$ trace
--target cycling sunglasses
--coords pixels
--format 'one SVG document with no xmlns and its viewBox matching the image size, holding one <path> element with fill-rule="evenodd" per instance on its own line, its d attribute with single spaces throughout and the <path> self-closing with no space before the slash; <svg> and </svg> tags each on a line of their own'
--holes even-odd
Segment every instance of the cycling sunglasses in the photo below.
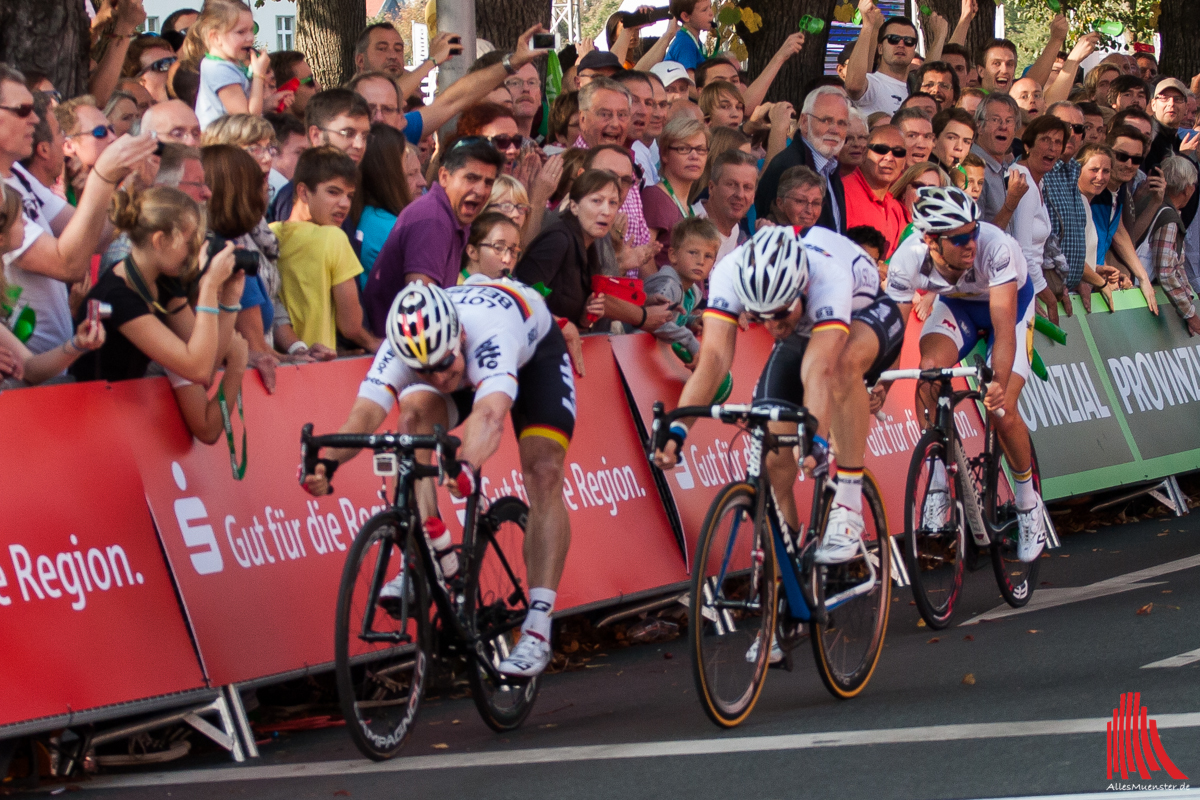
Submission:
<svg viewBox="0 0 1200 800">
<path fill-rule="evenodd" d="M 115 136 L 116 134 L 115 128 L 111 125 L 99 125 L 89 131 L 82 131 L 67 138 L 89 135 L 89 134 L 98 140 L 104 140 L 110 133 Z"/>
<path fill-rule="evenodd" d="M 168 72 L 173 64 L 178 60 L 175 56 L 161 58 L 153 62 L 142 69 L 139 74 L 144 74 L 152 71 L 162 73 Z"/>
<path fill-rule="evenodd" d="M 1114 156 L 1119 163 L 1126 163 L 1131 162 L 1136 166 L 1140 166 L 1144 160 L 1143 156 L 1134 155 L 1114 150 Z"/>
<path fill-rule="evenodd" d="M 791 315 L 795 309 L 799 298 L 784 308 L 767 314 L 760 314 L 749 312 L 748 317 L 751 321 L 760 323 L 771 321 L 782 321 Z"/>
<path fill-rule="evenodd" d="M 519 134 L 500 134 L 488 137 L 493 145 L 500 150 L 505 150 L 511 147 L 521 148 L 526 137 Z"/>
<path fill-rule="evenodd" d="M 458 351 L 453 351 L 435 365 L 413 370 L 422 375 L 430 375 L 444 372 L 453 366 L 458 356 Z"/>
<path fill-rule="evenodd" d="M 916 37 L 908 36 L 902 36 L 894 34 L 890 34 L 884 37 L 884 41 L 891 45 L 895 46 L 903 42 L 906 47 L 915 47 L 918 41 Z"/>
<path fill-rule="evenodd" d="M 939 237 L 956 247 L 964 247 L 977 240 L 980 234 L 980 227 L 978 221 L 972 230 L 955 236 L 947 236 L 943 235 Z"/>
<path fill-rule="evenodd" d="M 907 149 L 904 147 L 890 147 L 881 143 L 877 143 L 867 146 L 870 151 L 882 156 L 891 153 L 896 159 L 905 159 L 907 155 Z"/>
</svg>

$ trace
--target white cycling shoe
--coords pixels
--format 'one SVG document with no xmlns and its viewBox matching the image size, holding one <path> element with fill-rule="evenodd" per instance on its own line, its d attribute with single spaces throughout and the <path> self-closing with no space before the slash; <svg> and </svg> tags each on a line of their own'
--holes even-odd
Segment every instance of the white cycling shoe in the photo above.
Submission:
<svg viewBox="0 0 1200 800">
<path fill-rule="evenodd" d="M 944 488 L 939 488 L 931 486 L 926 493 L 922 515 L 922 529 L 926 532 L 937 532 L 945 528 L 949 521 L 951 506 L 951 498 L 949 492 Z"/>
<path fill-rule="evenodd" d="M 775 664 L 781 662 L 785 656 L 779 645 L 776 637 L 772 634 L 772 640 L 771 647 L 768 659 L 770 664 Z M 759 639 L 756 639 L 747 652 L 745 658 L 746 662 L 752 664 L 757 662 L 759 650 Z"/>
<path fill-rule="evenodd" d="M 844 563 L 853 560 L 860 552 L 860 545 L 864 528 L 864 523 L 862 514 L 844 506 L 836 505 L 831 510 L 823 538 L 814 553 L 815 563 L 828 565 Z"/>
<path fill-rule="evenodd" d="M 1019 537 L 1017 551 L 1017 556 L 1020 561 L 1027 563 L 1033 562 L 1039 557 L 1047 542 L 1047 536 L 1044 504 L 1040 495 L 1033 509 L 1026 511 L 1018 511 L 1018 518 Z"/>
<path fill-rule="evenodd" d="M 523 632 L 520 639 L 509 655 L 498 667 L 500 673 L 508 676 L 532 678 L 542 673 L 549 664 L 553 654 L 550 642 L 535 632 L 528 630 Z"/>
<path fill-rule="evenodd" d="M 377 604 L 390 615 L 395 618 L 401 615 L 406 588 L 405 574 L 402 573 L 381 587 L 378 597 Z M 406 597 L 410 605 L 416 601 L 411 590 Z"/>
</svg>

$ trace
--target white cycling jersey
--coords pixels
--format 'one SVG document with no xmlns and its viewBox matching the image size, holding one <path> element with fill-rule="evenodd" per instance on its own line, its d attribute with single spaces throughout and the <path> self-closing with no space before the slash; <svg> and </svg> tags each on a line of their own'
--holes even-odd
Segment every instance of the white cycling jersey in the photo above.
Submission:
<svg viewBox="0 0 1200 800">
<path fill-rule="evenodd" d="M 455 306 L 462 328 L 466 335 L 463 352 L 467 363 L 462 382 L 456 389 L 474 387 L 476 399 L 495 392 L 502 392 L 515 401 L 517 394 L 517 371 L 531 360 L 538 344 L 555 324 L 542 296 L 533 288 L 513 280 L 492 280 L 476 274 L 463 284 L 446 290 Z M 371 400 L 389 411 L 397 399 L 410 385 L 427 383 L 422 376 L 395 356 L 389 342 L 384 340 L 359 390 L 358 396 Z"/>
<path fill-rule="evenodd" d="M 1015 281 L 1019 289 L 1028 279 L 1027 265 L 1018 243 L 1001 229 L 989 223 L 978 222 L 980 229 L 974 266 L 966 271 L 951 285 L 934 266 L 927 246 L 919 233 L 911 236 L 900 245 L 889 261 L 887 294 L 898 303 L 912 303 L 915 292 L 921 290 L 952 298 L 983 302 L 988 301 L 991 287 Z"/>
<path fill-rule="evenodd" d="M 877 268 L 868 255 L 851 240 L 825 228 L 813 227 L 803 238 L 808 262 L 809 280 L 804 299 L 804 314 L 795 332 L 802 335 L 831 326 L 849 330 L 852 313 L 870 305 L 878 297 L 879 281 Z M 705 315 L 736 322 L 744 309 L 734 289 L 738 274 L 741 252 L 740 246 L 716 265 L 710 275 L 708 305 Z M 741 247 L 751 246 L 753 242 L 749 241 Z"/>
</svg>

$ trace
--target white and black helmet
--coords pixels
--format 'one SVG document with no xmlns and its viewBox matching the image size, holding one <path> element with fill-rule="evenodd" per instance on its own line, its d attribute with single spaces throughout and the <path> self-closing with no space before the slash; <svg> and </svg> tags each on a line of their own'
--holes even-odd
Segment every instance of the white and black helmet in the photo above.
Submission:
<svg viewBox="0 0 1200 800">
<path fill-rule="evenodd" d="M 413 369 L 422 370 L 441 365 L 451 355 L 458 351 L 461 327 L 455 307 L 446 291 L 437 286 L 415 282 L 405 287 L 395 298 L 388 313 L 386 325 L 386 334 L 393 351 L 400 360 Z"/>
<path fill-rule="evenodd" d="M 979 220 L 980 216 L 978 205 L 961 189 L 954 187 L 923 187 L 917 190 L 917 198 L 913 206 L 913 226 L 922 232 L 938 234 L 963 227 Z"/>
<path fill-rule="evenodd" d="M 804 243 L 798 228 L 790 226 L 774 226 L 761 229 L 741 248 L 738 261 L 739 268 L 735 291 L 744 308 L 751 313 L 762 314 L 777 311 L 789 305 L 806 290 L 808 283 L 808 264 Z"/>
</svg>

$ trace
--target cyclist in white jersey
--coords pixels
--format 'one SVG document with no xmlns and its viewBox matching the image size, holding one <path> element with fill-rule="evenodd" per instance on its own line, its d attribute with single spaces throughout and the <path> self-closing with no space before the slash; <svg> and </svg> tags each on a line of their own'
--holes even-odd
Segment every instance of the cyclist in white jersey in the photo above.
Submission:
<svg viewBox="0 0 1200 800">
<path fill-rule="evenodd" d="M 499 447 L 505 414 L 511 413 L 518 440 L 525 489 L 530 501 L 525 550 L 530 606 L 520 640 L 499 668 L 503 674 L 529 677 L 541 673 L 550 661 L 551 614 L 570 541 L 569 521 L 562 497 L 565 455 L 574 429 L 576 400 L 572 366 L 561 330 L 537 291 L 518 282 L 474 276 L 465 284 L 447 290 L 419 283 L 410 284 L 395 299 L 387 317 L 387 338 L 360 387 L 358 397 L 341 432 L 368 433 L 377 430 L 396 401 L 400 401 L 400 430 L 415 434 L 431 433 L 436 424 L 451 429 L 463 423 L 462 472 L 450 489 L 458 497 L 472 492 L 481 466 Z M 446 560 L 449 537 L 437 513 L 436 496 L 429 480 L 417 495 L 421 516 L 445 572 L 454 572 L 456 560 Z M 329 492 L 333 468 L 357 451 L 333 450 L 304 481 L 310 492 L 319 495 Z M 381 593 L 381 606 L 403 596 L 403 586 L 386 585 Z"/>
<path fill-rule="evenodd" d="M 982 333 L 987 337 L 993 380 L 986 388 L 984 403 L 989 412 L 1003 411 L 992 418 L 1012 470 L 1020 536 L 1017 556 L 1028 563 L 1038 557 L 1046 542 L 1044 505 L 1032 482 L 1032 455 L 1029 434 L 1016 403 L 1029 374 L 1034 312 L 1034 291 L 1019 244 L 999 228 L 981 221 L 976 203 L 958 188 L 927 187 L 919 189 L 912 222 L 923 235 L 909 237 L 897 250 L 889 264 L 887 293 L 898 303 L 906 321 L 917 289 L 939 295 L 921 331 L 921 369 L 947 368 L 957 363 L 975 347 Z M 926 514 L 935 518 L 949 511 L 949 493 L 935 491 L 947 483 L 945 474 L 934 474 Z M 935 401 L 929 386 L 922 386 L 918 396 L 927 413 Z M 943 520 L 930 518 L 928 522 L 939 527 Z"/>
<path fill-rule="evenodd" d="M 739 317 L 744 313 L 764 326 L 777 341 L 755 389 L 754 400 L 780 400 L 806 406 L 819 422 L 815 445 L 819 455 L 825 454 L 832 420 L 836 432 L 841 416 L 832 406 L 830 391 L 833 373 L 851 327 L 856 299 L 865 307 L 874 302 L 878 287 L 877 272 L 864 252 L 846 238 L 817 226 L 802 237 L 794 227 L 772 227 L 759 230 L 755 236 L 721 261 L 710 275 L 708 304 L 697 367 L 682 391 L 679 406 L 708 404 L 734 359 Z M 766 463 L 781 514 L 793 531 L 800 526 L 792 490 L 798 467 L 789 453 L 771 453 Z M 690 426 L 684 421 L 673 424 L 667 444 L 654 457 L 662 469 L 674 468 Z M 828 564 L 840 556 L 823 542 L 816 557 Z M 795 425 L 780 424 L 773 429 L 794 432 Z M 854 266 L 861 257 L 863 270 Z"/>
</svg>

